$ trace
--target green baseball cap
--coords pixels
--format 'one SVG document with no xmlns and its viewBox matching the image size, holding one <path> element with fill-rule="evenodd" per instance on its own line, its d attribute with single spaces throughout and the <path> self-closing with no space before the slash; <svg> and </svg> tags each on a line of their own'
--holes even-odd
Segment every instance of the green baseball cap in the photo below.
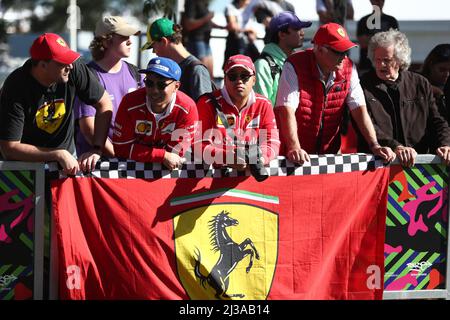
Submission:
<svg viewBox="0 0 450 320">
<path fill-rule="evenodd" d="M 147 33 L 147 43 L 140 50 L 146 50 L 152 47 L 153 43 L 159 40 L 164 37 L 168 37 L 174 34 L 176 32 L 173 30 L 174 22 L 166 18 L 159 18 L 152 23 L 148 28 Z"/>
</svg>

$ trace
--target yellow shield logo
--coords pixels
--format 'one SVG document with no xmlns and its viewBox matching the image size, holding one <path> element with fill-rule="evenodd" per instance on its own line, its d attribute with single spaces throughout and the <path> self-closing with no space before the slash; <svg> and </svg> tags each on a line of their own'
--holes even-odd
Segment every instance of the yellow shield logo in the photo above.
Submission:
<svg viewBox="0 0 450 320">
<path fill-rule="evenodd" d="M 36 113 L 36 123 L 38 128 L 50 134 L 54 133 L 60 126 L 63 120 L 66 113 L 66 107 L 63 99 L 59 99 L 51 102 L 46 103 L 40 107 L 38 109 Z"/>
<path fill-rule="evenodd" d="M 67 47 L 66 43 L 62 38 L 58 38 L 56 41 L 58 44 L 64 47 Z"/>
<path fill-rule="evenodd" d="M 175 246 L 178 274 L 182 284 L 191 299 L 246 299 L 259 300 L 266 299 L 270 291 L 277 261 L 278 239 L 278 215 L 263 208 L 243 203 L 225 203 L 223 204 L 214 204 L 189 210 L 174 217 Z"/>
<path fill-rule="evenodd" d="M 346 36 L 346 34 L 344 29 L 342 28 L 338 28 L 337 30 L 338 34 L 342 36 L 344 39 Z"/>
</svg>

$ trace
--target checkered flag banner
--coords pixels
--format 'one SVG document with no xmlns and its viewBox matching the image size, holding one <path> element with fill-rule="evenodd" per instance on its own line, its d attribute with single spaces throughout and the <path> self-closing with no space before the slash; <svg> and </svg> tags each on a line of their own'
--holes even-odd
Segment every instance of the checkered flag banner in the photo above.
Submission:
<svg viewBox="0 0 450 320">
<path fill-rule="evenodd" d="M 216 178 L 227 177 L 250 176 L 249 169 L 241 172 L 227 168 L 214 168 L 208 165 L 199 163 L 186 163 L 180 169 L 176 169 L 171 171 L 167 169 L 160 163 L 143 163 L 130 160 L 123 160 L 115 158 L 109 159 L 101 159 L 101 161 L 97 162 L 95 170 L 88 174 L 80 174 L 76 176 L 85 177 L 110 178 L 116 179 L 119 178 L 134 179 L 138 178 L 149 179 L 172 178 L 198 178 L 211 177 Z M 306 162 L 302 165 L 292 163 L 283 157 L 279 157 L 270 162 L 270 166 L 266 167 L 271 177 L 272 176 L 311 175 L 341 173 L 371 170 L 377 169 L 385 166 L 381 159 L 370 154 L 357 153 L 359 154 L 349 154 L 337 155 L 333 154 L 317 155 L 310 155 L 310 162 Z M 59 171 L 56 163 L 50 163 L 48 171 L 54 175 L 55 171 Z M 66 177 L 60 173 L 59 178 Z"/>
</svg>

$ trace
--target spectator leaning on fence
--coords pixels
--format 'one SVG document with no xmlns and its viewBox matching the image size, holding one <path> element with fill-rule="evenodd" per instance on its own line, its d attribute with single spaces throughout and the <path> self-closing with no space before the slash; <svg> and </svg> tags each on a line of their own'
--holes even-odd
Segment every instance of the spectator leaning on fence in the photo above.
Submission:
<svg viewBox="0 0 450 320">
<path fill-rule="evenodd" d="M 240 170 L 245 169 L 249 161 L 259 161 L 262 165 L 266 165 L 278 155 L 279 147 L 278 131 L 272 107 L 268 99 L 252 91 L 255 84 L 255 67 L 249 56 L 235 55 L 228 59 L 224 68 L 225 79 L 223 88 L 202 96 L 197 103 L 201 128 L 196 139 L 194 151 L 196 155 L 200 144 L 204 162 L 218 166 L 224 165 Z M 244 154 L 238 152 L 238 146 L 255 146 L 259 145 L 261 151 L 259 159 L 244 159 Z M 242 147 L 239 151 L 243 151 Z"/>
<path fill-rule="evenodd" d="M 369 145 L 372 153 L 381 157 L 387 161 L 393 160 L 395 156 L 390 148 L 379 146 L 376 135 L 365 105 L 364 97 L 355 66 L 351 60 L 347 57 L 348 51 L 356 45 L 348 37 L 347 33 L 343 27 L 333 22 L 320 27 L 313 38 L 314 48 L 292 54 L 286 61 L 280 79 L 276 103 L 275 113 L 280 133 L 283 154 L 290 160 L 302 164 L 310 159 L 308 153 L 318 154 L 331 153 L 337 153 L 340 148 L 340 134 L 339 130 L 344 108 L 348 106 L 352 117 L 355 121 Z"/>
<path fill-rule="evenodd" d="M 184 161 L 183 156 L 192 143 L 195 126 L 198 119 L 196 104 L 191 98 L 179 90 L 180 86 L 181 69 L 176 62 L 168 58 L 157 57 L 150 60 L 146 69 L 139 70 L 146 75 L 144 82 L 146 86 L 124 96 L 119 108 L 115 122 L 113 137 L 114 150 L 117 157 L 125 158 L 141 162 L 161 162 L 170 170 L 180 167 Z"/>
<path fill-rule="evenodd" d="M 109 96 L 96 78 L 79 58 L 80 54 L 71 50 L 63 39 L 58 34 L 46 33 L 36 38 L 30 49 L 31 59 L 27 60 L 24 65 L 11 73 L 5 81 L 0 98 L 0 145 L 3 156 L 6 160 L 33 161 L 39 162 L 56 161 L 61 165 L 66 174 L 76 174 L 77 170 L 88 171 L 93 169 L 101 154 L 101 150 L 105 143 L 112 112 L 112 105 Z M 96 126 L 94 136 L 92 140 L 93 147 L 87 152 L 81 155 L 77 161 L 75 157 L 73 104 L 75 95 L 86 103 L 94 106 L 97 110 L 95 117 Z"/>
<path fill-rule="evenodd" d="M 172 59 L 179 64 L 183 74 L 180 80 L 181 85 L 180 89 L 195 101 L 203 94 L 213 90 L 210 74 L 206 66 L 201 63 L 198 59 L 188 52 L 182 43 L 182 30 L 181 26 L 166 18 L 161 18 L 156 20 L 148 27 L 147 36 L 147 42 L 142 48 L 142 50 L 153 48 L 153 50 L 158 56 Z"/>
<path fill-rule="evenodd" d="M 135 90 L 139 87 L 143 86 L 143 76 L 138 71 L 137 67 L 121 59 L 130 57 L 132 42 L 130 36 L 140 34 L 138 29 L 127 22 L 124 18 L 117 16 L 106 16 L 97 23 L 93 39 L 90 45 L 90 49 L 93 59 L 88 65 L 100 81 L 109 94 L 111 98 L 113 106 L 113 112 L 107 140 L 103 150 L 104 154 L 109 157 L 114 157 L 114 151 L 111 141 L 114 121 L 120 101 L 125 94 Z M 78 122 L 76 137 L 76 141 L 77 155 L 85 152 L 91 148 L 94 128 L 95 107 L 81 102 L 77 97 L 74 106 L 75 118 Z"/>
<path fill-rule="evenodd" d="M 450 129 L 447 123 L 438 111 L 431 86 L 425 77 L 407 70 L 411 61 L 411 51 L 406 35 L 395 30 L 378 33 L 371 38 L 368 49 L 368 55 L 374 66 L 375 70 L 365 74 L 361 79 L 361 84 L 363 88 L 369 112 L 372 118 L 379 141 L 393 149 L 403 166 L 413 166 L 417 153 L 424 153 L 435 152 L 444 160 L 446 164 L 450 164 Z"/>
<path fill-rule="evenodd" d="M 278 87 L 278 83 L 282 67 L 286 59 L 295 49 L 299 48 L 303 45 L 304 35 L 303 28 L 307 28 L 311 26 L 311 22 L 302 22 L 295 14 L 286 11 L 272 18 L 269 27 L 270 41 L 263 49 L 260 58 L 255 63 L 257 80 L 255 87 L 255 92 L 262 94 L 270 100 L 273 106 L 275 103 L 276 95 Z"/>
</svg>

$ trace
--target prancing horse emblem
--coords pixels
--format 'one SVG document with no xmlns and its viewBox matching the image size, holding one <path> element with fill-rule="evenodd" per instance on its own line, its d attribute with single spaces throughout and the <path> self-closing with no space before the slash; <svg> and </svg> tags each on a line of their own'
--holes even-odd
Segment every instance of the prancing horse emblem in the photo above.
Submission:
<svg viewBox="0 0 450 320">
<path fill-rule="evenodd" d="M 196 256 L 195 261 L 195 275 L 205 289 L 205 281 L 216 291 L 215 296 L 218 299 L 225 299 L 234 297 L 245 298 L 245 294 L 227 294 L 227 290 L 229 286 L 229 279 L 230 275 L 236 267 L 238 263 L 248 255 L 250 255 L 250 261 L 245 271 L 249 273 L 252 267 L 254 256 L 259 260 L 259 254 L 250 238 L 245 239 L 242 243 L 238 244 L 231 239 L 226 230 L 227 227 L 239 225 L 238 220 L 229 217 L 230 212 L 222 211 L 211 220 L 209 222 L 209 226 L 212 249 L 215 252 L 220 251 L 220 257 L 212 269 L 209 275 L 205 276 L 200 272 L 201 258 L 200 251 L 196 247 L 195 252 Z M 250 248 L 246 249 L 248 245 Z"/>
</svg>

